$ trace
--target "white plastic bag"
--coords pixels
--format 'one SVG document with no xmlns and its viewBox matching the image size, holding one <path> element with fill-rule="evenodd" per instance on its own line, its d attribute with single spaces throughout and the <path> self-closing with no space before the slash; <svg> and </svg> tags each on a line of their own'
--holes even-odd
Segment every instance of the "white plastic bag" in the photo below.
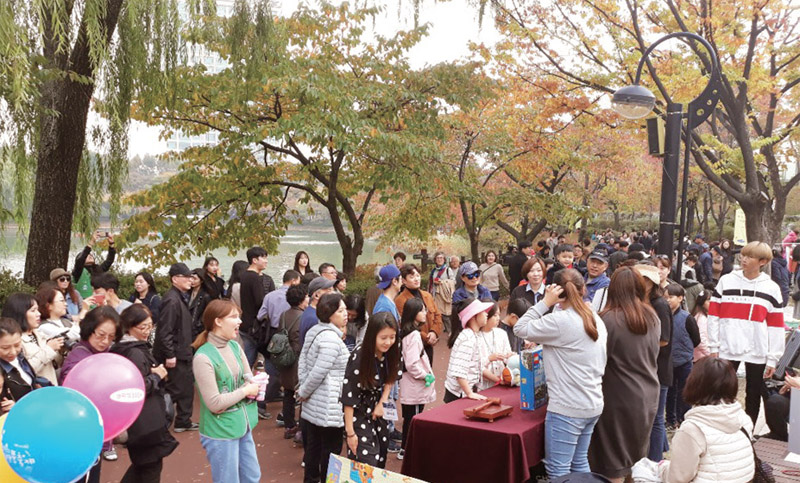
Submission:
<svg viewBox="0 0 800 483">
<path fill-rule="evenodd" d="M 659 475 L 658 463 L 654 462 L 647 458 L 642 458 L 632 467 L 632 478 L 635 483 L 661 483 L 662 481 Z"/>
</svg>

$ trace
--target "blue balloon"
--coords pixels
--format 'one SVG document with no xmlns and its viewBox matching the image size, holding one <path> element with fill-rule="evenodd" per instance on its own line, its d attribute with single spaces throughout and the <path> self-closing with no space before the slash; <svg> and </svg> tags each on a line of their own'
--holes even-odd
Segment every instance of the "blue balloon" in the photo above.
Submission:
<svg viewBox="0 0 800 483">
<path fill-rule="evenodd" d="M 85 475 L 98 459 L 103 442 L 103 424 L 98 410 L 88 398 L 73 389 L 61 387 L 46 387 L 33 391 L 17 401 L 9 413 L 2 434 L 3 452 L 8 463 L 14 471 L 27 481 L 33 483 L 71 483 Z"/>
</svg>

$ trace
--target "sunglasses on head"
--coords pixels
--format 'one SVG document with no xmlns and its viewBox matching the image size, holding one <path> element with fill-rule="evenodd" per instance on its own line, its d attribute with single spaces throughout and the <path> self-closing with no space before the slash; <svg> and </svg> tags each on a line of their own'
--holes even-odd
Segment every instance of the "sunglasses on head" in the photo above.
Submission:
<svg viewBox="0 0 800 483">
<path fill-rule="evenodd" d="M 476 271 L 471 274 L 465 274 L 465 275 L 468 279 L 472 280 L 476 278 L 480 277 L 481 273 L 480 271 Z"/>
</svg>

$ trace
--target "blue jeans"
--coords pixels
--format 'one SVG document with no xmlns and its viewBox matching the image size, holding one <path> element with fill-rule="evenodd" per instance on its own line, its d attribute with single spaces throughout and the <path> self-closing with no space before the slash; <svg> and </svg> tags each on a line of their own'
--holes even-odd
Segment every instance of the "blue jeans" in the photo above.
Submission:
<svg viewBox="0 0 800 483">
<path fill-rule="evenodd" d="M 574 472 L 589 473 L 590 469 L 587 456 L 593 430 L 600 416 L 589 418 L 573 418 L 548 411 L 545 420 L 545 458 L 544 462 L 548 477 L 552 479 Z"/>
<path fill-rule="evenodd" d="M 669 451 L 669 446 L 668 442 L 664 416 L 665 416 L 666 397 L 669 386 L 661 385 L 658 406 L 650 436 L 650 445 L 647 457 L 651 460 L 657 462 L 662 461 L 664 452 Z"/>
<path fill-rule="evenodd" d="M 258 353 L 256 344 L 253 338 L 247 334 L 240 332 L 240 336 L 243 343 L 243 347 L 242 348 L 248 361 L 248 363 L 251 368 L 255 365 L 257 358 Z"/>
<path fill-rule="evenodd" d="M 243 437 L 237 439 L 227 440 L 212 439 L 200 434 L 201 444 L 205 450 L 211 467 L 213 483 L 259 483 L 261 476 L 260 466 L 257 459 L 256 450 L 251 430 L 249 428 Z"/>
<path fill-rule="evenodd" d="M 390 391 L 389 396 L 389 400 L 395 403 L 395 406 L 398 407 L 397 402 L 399 395 L 399 381 L 395 381 L 395 382 Z M 390 433 L 395 430 L 395 422 L 388 419 L 388 429 Z"/>
<path fill-rule="evenodd" d="M 688 376 L 691 371 L 693 364 L 691 360 L 686 363 L 673 368 L 673 385 L 669 387 L 667 395 L 666 406 L 666 422 L 670 425 L 675 425 L 683 422 L 685 414 L 690 408 L 683 399 L 682 393 L 686 383 Z"/>
</svg>

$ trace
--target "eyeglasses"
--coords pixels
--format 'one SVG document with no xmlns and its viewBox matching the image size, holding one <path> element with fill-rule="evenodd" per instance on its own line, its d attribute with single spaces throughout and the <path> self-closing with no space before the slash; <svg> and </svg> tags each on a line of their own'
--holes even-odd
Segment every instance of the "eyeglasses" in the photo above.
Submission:
<svg viewBox="0 0 800 483">
<path fill-rule="evenodd" d="M 100 334 L 96 332 L 93 332 L 93 335 L 102 341 L 114 342 L 115 338 L 115 334 Z"/>
<path fill-rule="evenodd" d="M 135 327 L 135 328 L 143 332 L 147 332 L 152 330 L 154 326 L 152 325 L 154 324 L 141 324 L 136 326 Z"/>
<path fill-rule="evenodd" d="M 476 271 L 471 274 L 465 274 L 466 277 L 470 280 L 472 280 L 477 278 L 481 276 L 481 272 L 480 271 Z"/>
<path fill-rule="evenodd" d="M 58 282 L 65 282 L 70 281 L 70 277 L 66 276 L 62 276 L 57 279 Z"/>
</svg>

